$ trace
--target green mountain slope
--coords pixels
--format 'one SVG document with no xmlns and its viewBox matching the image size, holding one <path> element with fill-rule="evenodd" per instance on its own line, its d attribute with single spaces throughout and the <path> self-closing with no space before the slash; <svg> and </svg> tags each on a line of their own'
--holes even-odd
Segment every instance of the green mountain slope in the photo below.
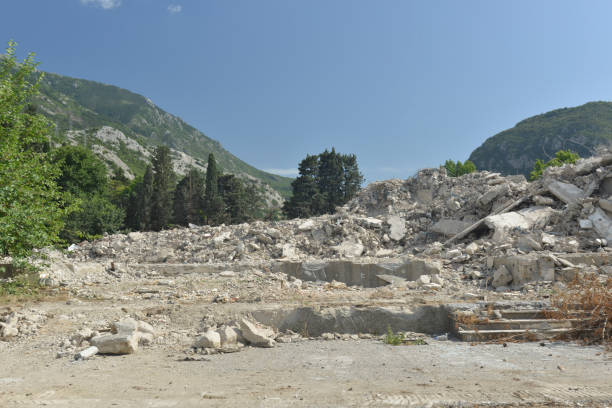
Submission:
<svg viewBox="0 0 612 408">
<path fill-rule="evenodd" d="M 118 159 L 127 165 L 134 175 L 142 174 L 148 160 L 148 155 L 156 144 L 163 144 L 173 149 L 177 158 L 183 157 L 188 163 L 205 169 L 208 153 L 213 152 L 223 172 L 233 173 L 271 187 L 286 198 L 290 193 L 290 179 L 261 171 L 239 159 L 223 148 L 219 142 L 208 137 L 179 118 L 166 112 L 144 97 L 124 89 L 92 81 L 72 78 L 46 72 L 41 86 L 41 97 L 36 103 L 39 110 L 57 124 L 55 138 L 58 143 L 69 139 L 74 143 L 86 144 L 98 153 L 105 152 L 111 161 Z M 100 131 L 102 129 L 112 128 L 120 132 L 114 140 L 100 138 Z"/>
<path fill-rule="evenodd" d="M 479 147 L 471 153 L 469 160 L 473 161 L 478 169 L 500 172 L 506 174 L 522 174 L 527 175 L 532 170 L 536 160 L 541 159 L 549 160 L 553 157 L 556 151 L 569 149 L 576 152 L 583 158 L 592 155 L 596 147 L 603 144 L 608 146 L 612 140 L 612 102 L 591 102 L 577 107 L 559 109 L 529 118 L 518 123 L 515 127 L 501 132 L 489 138 Z"/>
</svg>

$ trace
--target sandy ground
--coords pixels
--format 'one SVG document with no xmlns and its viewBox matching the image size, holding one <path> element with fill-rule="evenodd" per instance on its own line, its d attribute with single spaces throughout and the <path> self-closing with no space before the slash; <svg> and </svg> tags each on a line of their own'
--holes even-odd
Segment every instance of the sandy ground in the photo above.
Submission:
<svg viewBox="0 0 612 408">
<path fill-rule="evenodd" d="M 213 355 L 195 355 L 196 361 L 182 361 L 186 355 L 182 347 L 154 346 L 126 356 L 96 356 L 90 360 L 76 362 L 69 358 L 56 358 L 53 348 L 45 345 L 44 340 L 33 347 L 31 343 L 21 343 L 3 349 L 0 370 L 0 406 L 5 407 L 217 407 L 263 407 L 452 406 L 473 406 L 477 404 L 536 406 L 572 406 L 579 402 L 585 406 L 612 407 L 612 356 L 599 347 L 588 347 L 564 343 L 547 343 L 544 347 L 537 343 L 500 345 L 488 344 L 472 345 L 460 342 L 428 340 L 429 345 L 389 346 L 377 340 L 324 341 L 310 340 L 280 345 L 272 349 L 250 348 L 238 353 Z"/>
</svg>

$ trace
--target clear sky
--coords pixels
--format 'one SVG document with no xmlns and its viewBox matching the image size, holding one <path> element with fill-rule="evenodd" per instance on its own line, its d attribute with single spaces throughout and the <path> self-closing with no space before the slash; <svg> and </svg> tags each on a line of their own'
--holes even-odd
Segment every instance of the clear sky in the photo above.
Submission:
<svg viewBox="0 0 612 408">
<path fill-rule="evenodd" d="M 612 100 L 612 1 L 514 0 L 501 1 L 367 0 L 0 0 L 0 41 L 17 40 L 20 56 L 34 50 L 43 70 L 112 84 L 140 93 L 220 142 L 235 155 L 261 169 L 291 170 L 308 153 L 314 154 L 333 146 L 342 153 L 355 153 L 367 181 L 409 177 L 418 168 L 437 166 L 448 158 L 465 160 L 485 139 L 527 117 L 561 107 L 576 106 L 592 100 Z"/>
</svg>

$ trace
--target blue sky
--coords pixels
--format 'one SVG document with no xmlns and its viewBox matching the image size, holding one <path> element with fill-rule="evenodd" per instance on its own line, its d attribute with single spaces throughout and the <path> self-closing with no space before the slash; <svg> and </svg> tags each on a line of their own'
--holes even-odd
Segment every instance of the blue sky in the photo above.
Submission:
<svg viewBox="0 0 612 408">
<path fill-rule="evenodd" d="M 304 0 L 3 0 L 0 6 L 0 41 L 17 40 L 21 56 L 34 50 L 43 70 L 112 84 L 140 93 L 220 142 L 235 155 L 260 169 L 294 170 L 302 157 L 334 146 L 340 152 L 356 154 L 367 181 L 409 177 L 418 168 L 437 166 L 448 158 L 465 160 L 485 139 L 527 117 L 561 107 L 576 106 L 592 100 L 612 100 L 612 1 L 516 0 L 509 1 Z"/>
</svg>

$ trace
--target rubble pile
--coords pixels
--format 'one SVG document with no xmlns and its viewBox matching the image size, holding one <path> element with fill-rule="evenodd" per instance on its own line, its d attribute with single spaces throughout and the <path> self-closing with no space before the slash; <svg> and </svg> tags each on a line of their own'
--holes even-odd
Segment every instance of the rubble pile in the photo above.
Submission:
<svg viewBox="0 0 612 408">
<path fill-rule="evenodd" d="M 423 169 L 413 178 L 372 183 L 362 190 L 357 197 L 332 215 L 276 222 L 262 222 L 225 226 L 194 226 L 158 232 L 136 232 L 107 236 L 101 239 L 72 246 L 64 259 L 64 267 L 48 273 L 87 276 L 87 272 L 102 264 L 111 276 L 126 276 L 114 269 L 122 264 L 232 264 L 251 265 L 253 270 L 265 270 L 266 263 L 281 261 L 304 263 L 350 259 L 354 262 L 380 263 L 387 259 L 400 259 L 404 262 L 439 262 L 442 266 L 424 274 L 441 275 L 453 281 L 470 280 L 472 286 L 505 290 L 528 287 L 533 282 L 567 281 L 586 268 L 607 271 L 608 244 L 612 238 L 612 154 L 606 152 L 599 156 L 581 160 L 574 165 L 547 168 L 540 180 L 528 184 L 523 176 L 505 176 L 484 171 L 457 177 L 448 177 L 444 169 Z M 440 286 L 428 276 L 417 277 L 421 285 Z M 390 282 L 394 279 L 382 277 Z"/>
<path fill-rule="evenodd" d="M 35 334 L 44 324 L 48 317 L 44 312 L 27 309 L 16 311 L 9 307 L 0 309 L 0 341 L 7 341 L 22 337 L 27 337 Z"/>
</svg>

